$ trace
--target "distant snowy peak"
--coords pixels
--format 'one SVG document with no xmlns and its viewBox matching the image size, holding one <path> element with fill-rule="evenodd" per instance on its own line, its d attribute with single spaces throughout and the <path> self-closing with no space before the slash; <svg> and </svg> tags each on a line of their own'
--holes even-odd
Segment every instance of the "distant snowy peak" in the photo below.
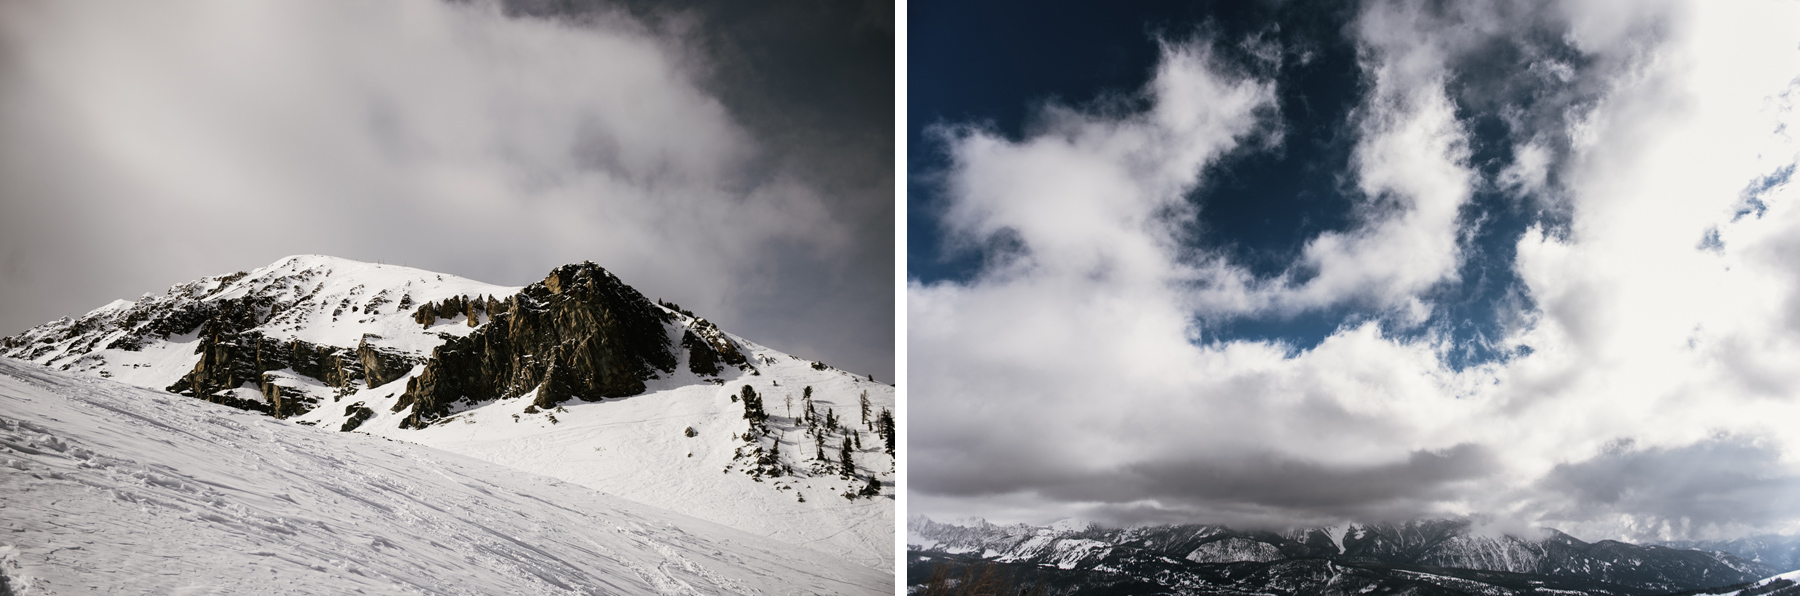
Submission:
<svg viewBox="0 0 1800 596">
<path fill-rule="evenodd" d="M 1066 518 L 1055 521 L 1046 528 L 1053 533 L 1060 534 L 1064 534 L 1078 532 L 1086 530 L 1093 525 L 1091 522 L 1074 518 Z"/>
</svg>

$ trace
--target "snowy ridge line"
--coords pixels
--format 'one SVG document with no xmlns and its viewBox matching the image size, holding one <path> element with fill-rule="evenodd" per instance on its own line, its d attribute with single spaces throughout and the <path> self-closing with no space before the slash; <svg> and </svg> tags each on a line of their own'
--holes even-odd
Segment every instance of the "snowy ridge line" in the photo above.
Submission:
<svg viewBox="0 0 1800 596">
<path fill-rule="evenodd" d="M 8 513 L 0 519 L 0 573 L 14 593 L 36 595 L 86 591 L 335 594 L 354 592 L 581 594 L 878 594 L 890 591 L 889 575 L 821 553 L 759 537 L 705 521 L 430 448 L 353 433 L 327 432 L 221 406 L 0 358 L 0 497 Z"/>
</svg>

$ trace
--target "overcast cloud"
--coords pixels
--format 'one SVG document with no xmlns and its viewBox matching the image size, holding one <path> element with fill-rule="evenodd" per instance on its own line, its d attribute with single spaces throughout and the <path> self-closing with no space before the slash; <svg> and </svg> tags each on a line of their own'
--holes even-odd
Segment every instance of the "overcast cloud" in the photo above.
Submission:
<svg viewBox="0 0 1800 596">
<path fill-rule="evenodd" d="M 891 4 L 848 4 L 790 22 L 696 3 L 667 7 L 408 0 L 400 2 L 10 2 L 0 7 L 0 302 L 0 334 L 198 277 L 260 267 L 291 253 L 318 253 L 414 266 L 501 284 L 529 284 L 560 263 L 594 260 L 650 296 L 671 300 L 755 341 L 855 371 L 892 379 Z M 798 2 L 768 7 L 770 17 L 796 12 Z M 796 72 L 815 72 L 840 89 L 809 82 Z M 871 68 L 886 74 L 879 78 L 844 76 Z"/>
<path fill-rule="evenodd" d="M 1491 6 L 1369 1 L 1351 27 L 1368 87 L 1354 116 L 1353 225 L 1317 234 L 1284 273 L 1259 276 L 1224 252 L 1196 248 L 1181 232 L 1208 206 L 1185 201 L 1223 155 L 1278 147 L 1283 138 L 1269 74 L 1212 59 L 1214 48 L 1244 40 L 1170 37 L 1138 110 L 1050 103 L 1019 139 L 976 125 L 939 127 L 935 133 L 950 155 L 941 220 L 954 246 L 987 251 L 984 269 L 970 278 L 914 282 L 908 290 L 913 508 L 930 516 L 1042 522 L 1071 515 L 1115 523 L 1191 521 L 1276 526 L 1464 515 L 1559 528 L 1585 538 L 1684 538 L 1800 528 L 1800 288 L 1800 191 L 1789 179 L 1800 156 L 1800 6 L 1792 2 L 1577 2 L 1493 2 Z M 1507 251 L 1519 285 L 1492 303 L 1506 323 L 1501 337 L 1482 338 L 1505 356 L 1464 368 L 1445 363 L 1463 339 L 1432 331 L 1443 312 L 1439 290 L 1460 281 L 1480 219 L 1467 216 L 1472 195 L 1504 191 L 1536 215 Z M 1294 316 L 1325 308 L 1359 312 L 1316 346 L 1211 337 L 1195 320 Z M 1510 162 L 1480 164 L 1470 156 L 1471 120 L 1483 114 L 1509 122 Z"/>
</svg>

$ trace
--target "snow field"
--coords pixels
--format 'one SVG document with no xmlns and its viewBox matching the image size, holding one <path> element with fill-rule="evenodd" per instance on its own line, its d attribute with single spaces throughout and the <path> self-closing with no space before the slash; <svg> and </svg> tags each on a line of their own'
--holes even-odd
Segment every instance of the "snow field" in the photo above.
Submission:
<svg viewBox="0 0 1800 596">
<path fill-rule="evenodd" d="M 330 432 L 183 397 L 0 358 L 0 527 L 0 573 L 18 594 L 112 593 L 447 594 L 873 594 L 891 592 L 891 573 L 849 563 L 835 557 L 558 481 L 426 447 L 357 433 Z"/>
<path fill-rule="evenodd" d="M 401 429 L 398 425 L 409 411 L 390 412 L 405 386 L 406 378 L 331 401 L 295 421 L 315 422 L 321 430 L 341 427 L 347 406 L 361 402 L 376 413 L 356 430 L 425 445 L 557 479 L 835 555 L 886 572 L 893 570 L 893 460 L 879 436 L 861 425 L 859 395 L 868 392 L 874 414 L 893 407 L 893 387 L 833 369 L 815 370 L 810 363 L 732 336 L 757 362 L 760 376 L 728 370 L 734 376 L 718 385 L 693 376 L 681 361 L 674 374 L 652 382 L 646 394 L 597 402 L 570 401 L 553 410 L 525 413 L 536 394 L 485 403 L 457 413 L 425 429 Z M 862 430 L 862 449 L 853 454 L 861 478 L 843 479 L 836 473 L 756 479 L 743 473 L 748 459 L 734 460 L 736 449 L 749 445 L 737 438 L 749 430 L 742 404 L 733 399 L 748 384 L 763 397 L 772 436 L 762 443 L 782 439 L 781 454 L 801 474 L 811 474 L 815 447 L 800 423 L 803 387 L 812 386 L 819 417 L 830 407 L 848 427 Z M 846 499 L 841 494 L 862 489 L 871 473 L 884 482 L 881 497 Z M 834 434 L 827 440 L 826 455 L 835 461 L 842 439 Z M 795 412 L 789 417 L 785 397 L 792 395 Z"/>
<path fill-rule="evenodd" d="M 592 403 L 573 401 L 549 412 L 526 413 L 534 394 L 469 406 L 425 430 L 398 428 L 407 413 L 390 411 L 418 367 L 398 380 L 373 388 L 359 380 L 345 392 L 287 368 L 267 374 L 273 384 L 317 398 L 318 408 L 292 420 L 322 432 L 338 431 L 358 404 L 375 414 L 356 431 L 426 445 L 570 483 L 823 552 L 892 575 L 895 472 L 880 437 L 860 423 L 858 395 L 866 391 L 875 412 L 894 409 L 894 387 L 831 368 L 815 369 L 812 363 L 725 333 L 755 364 L 757 375 L 728 366 L 717 379 L 689 373 L 686 350 L 679 349 L 682 333 L 695 320 L 670 310 L 676 320 L 667 327 L 680 361 L 674 372 L 650 381 L 646 394 Z M 475 331 L 462 314 L 422 326 L 412 318 L 417 305 L 458 296 L 507 298 L 520 290 L 422 270 L 315 255 L 297 255 L 245 273 L 212 277 L 172 287 L 162 295 L 112 303 L 78 319 L 54 322 L 26 332 L 29 343 L 19 349 L 41 364 L 161 391 L 195 368 L 198 332 L 166 338 L 152 334 L 135 350 L 105 348 L 154 317 L 206 302 L 249 297 L 278 304 L 258 313 L 255 331 L 277 340 L 293 339 L 354 350 L 362 342 L 424 358 L 448 336 L 465 336 Z M 831 408 L 847 427 L 862 430 L 862 449 L 855 454 L 859 478 L 845 479 L 812 461 L 817 451 L 799 421 L 802 388 L 811 385 L 820 417 Z M 732 399 L 747 384 L 764 396 L 771 436 L 760 441 L 765 447 L 780 437 L 782 456 L 800 476 L 752 478 L 734 452 L 751 449 L 740 437 L 749 429 L 741 404 Z M 882 495 L 873 499 L 844 499 L 841 494 L 862 489 L 871 473 L 883 483 Z M 230 391 L 240 400 L 266 402 L 258 387 L 251 382 Z M 842 437 L 833 433 L 824 448 L 835 461 Z M 784 398 L 791 396 L 795 405 L 791 417 Z"/>
</svg>

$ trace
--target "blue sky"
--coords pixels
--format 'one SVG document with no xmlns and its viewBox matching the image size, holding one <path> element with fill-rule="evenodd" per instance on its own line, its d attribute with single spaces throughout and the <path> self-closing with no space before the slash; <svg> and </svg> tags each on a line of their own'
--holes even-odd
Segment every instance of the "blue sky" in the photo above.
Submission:
<svg viewBox="0 0 1800 596">
<path fill-rule="evenodd" d="M 1357 14 L 1353 3 L 1148 2 L 1126 10 L 1091 3 L 1033 4 L 923 2 L 913 8 L 913 57 L 920 74 L 909 89 L 910 179 L 909 276 L 922 282 L 967 281 L 976 275 L 988 251 L 947 243 L 939 217 L 944 192 L 936 177 L 948 164 L 941 137 L 931 131 L 974 124 L 1009 139 L 1023 138 L 1033 113 L 1047 101 L 1094 107 L 1133 100 L 1132 92 L 1153 76 L 1161 41 L 1196 37 L 1257 42 L 1212 44 L 1218 60 L 1277 82 L 1272 122 L 1281 129 L 1272 146 L 1241 148 L 1207 166 L 1207 179 L 1183 197 L 1199 214 L 1183 224 L 1184 241 L 1196 249 L 1224 254 L 1259 278 L 1273 278 L 1296 268 L 1308 241 L 1326 231 L 1344 232 L 1354 227 L 1358 195 L 1350 173 L 1356 112 L 1371 82 L 1358 68 L 1357 44 L 1346 31 Z M 1558 227 L 1561 215 L 1490 182 L 1479 186 L 1458 217 L 1468 236 L 1458 239 L 1463 256 L 1456 275 L 1430 290 L 1437 307 L 1426 324 L 1388 325 L 1387 332 L 1415 336 L 1436 331 L 1457 340 L 1449 361 L 1457 368 L 1508 356 L 1491 343 L 1500 331 L 1495 302 L 1519 297 L 1511 268 L 1512 246 L 1532 224 Z M 1508 78 L 1548 52 L 1579 62 L 1579 52 L 1536 31 L 1529 38 L 1492 40 L 1493 48 L 1463 58 L 1467 80 L 1453 82 L 1455 107 L 1471 148 L 1469 163 L 1491 182 L 1513 160 L 1511 139 L 1525 123 L 1507 123 L 1496 108 L 1530 110 L 1547 95 L 1565 94 Z M 1197 318 L 1203 341 L 1274 340 L 1299 348 L 1315 346 L 1338 327 L 1382 318 L 1364 309 L 1346 306 L 1308 312 Z M 1277 62 L 1255 53 L 1276 49 L 1284 54 Z M 1512 100 L 1498 105 L 1496 91 Z"/>
<path fill-rule="evenodd" d="M 1793 486 L 1800 437 L 1766 418 L 1800 413 L 1800 370 L 1786 358 L 1800 346 L 1800 279 L 1787 260 L 1800 220 L 1784 212 L 1797 145 L 1788 130 L 1800 81 L 1800 35 L 1771 24 L 1795 22 L 1792 3 L 1573 2 L 1141 3 L 1110 5 L 913 3 L 909 17 L 909 308 L 914 503 L 923 513 L 1040 521 L 1071 515 L 1117 522 L 1204 520 L 1272 526 L 1473 514 L 1505 525 L 1550 525 L 1599 537 L 1682 537 L 1794 528 L 1800 509 L 1681 507 L 1772 495 Z M 1733 482 L 1683 483 L 1693 460 L 1748 451 Z M 1617 461 L 1657 472 L 1619 480 Z"/>
</svg>

